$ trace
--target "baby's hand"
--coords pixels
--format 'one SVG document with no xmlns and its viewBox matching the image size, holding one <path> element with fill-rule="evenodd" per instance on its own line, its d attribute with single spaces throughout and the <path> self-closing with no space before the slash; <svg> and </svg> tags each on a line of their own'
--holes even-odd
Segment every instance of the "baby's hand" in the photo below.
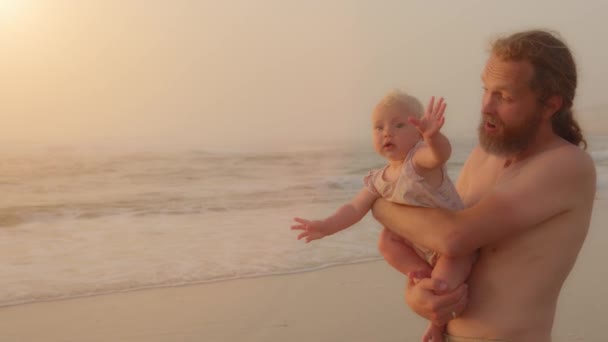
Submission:
<svg viewBox="0 0 608 342">
<path fill-rule="evenodd" d="M 305 238 L 305 242 L 307 243 L 314 240 L 320 239 L 327 235 L 327 230 L 325 226 L 322 221 L 316 220 L 311 221 L 297 217 L 293 219 L 300 224 L 292 225 L 291 228 L 293 230 L 302 230 L 303 232 L 297 236 L 298 240 Z"/>
<path fill-rule="evenodd" d="M 445 121 L 444 113 L 447 105 L 441 97 L 436 105 L 434 103 L 435 98 L 432 96 L 426 109 L 423 117 L 419 119 L 413 117 L 409 117 L 409 122 L 416 127 L 424 139 L 431 138 L 438 132 L 443 125 Z"/>
<path fill-rule="evenodd" d="M 408 273 L 407 276 L 413 283 L 414 284 L 418 284 L 422 279 L 427 278 L 431 278 L 432 271 L 429 267 L 429 269 L 422 269 Z"/>
</svg>

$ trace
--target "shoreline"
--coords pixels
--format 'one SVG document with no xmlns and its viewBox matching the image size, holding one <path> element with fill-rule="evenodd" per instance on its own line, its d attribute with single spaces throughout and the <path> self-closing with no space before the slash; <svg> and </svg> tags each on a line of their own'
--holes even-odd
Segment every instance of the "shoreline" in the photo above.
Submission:
<svg viewBox="0 0 608 342">
<path fill-rule="evenodd" d="M 403 341 L 404 337 L 421 335 L 426 323 L 408 310 L 403 303 L 401 296 L 406 279 L 379 260 L 295 274 L 243 279 L 197 285 L 161 288 L 63 300 L 25 304 L 0 309 L 0 340 L 7 341 L 240 341 L 324 341 L 349 340 L 373 341 L 390 330 L 394 341 Z"/>
<path fill-rule="evenodd" d="M 0 309 L 32 304 L 65 301 L 73 300 L 92 297 L 105 296 L 110 296 L 116 294 L 129 293 L 134 292 L 170 288 L 177 288 L 194 286 L 251 279 L 270 277 L 277 277 L 318 271 L 331 268 L 353 265 L 377 262 L 383 260 L 381 256 L 344 263 L 332 263 L 310 268 L 274 273 L 238 276 L 230 278 L 211 279 L 184 283 L 179 283 L 163 285 L 154 285 L 137 287 L 120 290 L 110 290 L 106 292 L 91 293 L 61 297 L 60 296 L 47 299 L 35 299 L 23 301 L 11 302 L 4 304 L 0 304 Z"/>
</svg>

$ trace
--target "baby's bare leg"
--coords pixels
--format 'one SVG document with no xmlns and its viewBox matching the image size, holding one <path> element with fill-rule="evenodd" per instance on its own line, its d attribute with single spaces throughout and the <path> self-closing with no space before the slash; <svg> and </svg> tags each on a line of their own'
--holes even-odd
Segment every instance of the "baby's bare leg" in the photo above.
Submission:
<svg viewBox="0 0 608 342">
<path fill-rule="evenodd" d="M 463 257 L 452 258 L 442 255 L 440 255 L 432 271 L 432 278 L 444 281 L 448 286 L 446 292 L 450 292 L 462 284 L 467 279 L 476 256 L 475 254 Z M 430 322 L 426 332 L 423 336 L 422 342 L 435 341 L 443 341 L 443 332 L 445 329 L 445 325 L 436 325 Z"/>
<path fill-rule="evenodd" d="M 448 286 L 446 292 L 450 292 L 465 282 L 469 274 L 473 263 L 475 259 L 475 254 L 464 256 L 465 257 L 452 258 L 442 255 L 438 259 L 436 264 L 432 272 L 432 278 L 441 280 L 447 283 Z"/>
<path fill-rule="evenodd" d="M 440 342 L 444 341 L 443 334 L 445 330 L 445 326 L 440 326 L 436 325 L 431 322 L 429 322 L 429 324 L 422 338 L 422 342 Z"/>
<path fill-rule="evenodd" d="M 441 255 L 437 261 L 430 276 L 434 279 L 439 279 L 445 282 L 449 286 L 445 292 L 452 291 L 463 283 L 468 277 L 475 258 L 474 254 L 463 257 L 455 258 L 451 258 Z M 445 329 L 445 325 L 436 325 L 432 322 L 429 322 L 429 325 L 422 337 L 422 342 L 439 341 L 443 341 L 443 332 Z"/>
<path fill-rule="evenodd" d="M 392 266 L 400 272 L 406 275 L 411 272 L 424 271 L 431 271 L 430 265 L 417 254 L 413 249 L 411 243 L 388 230 L 389 229 L 384 228 L 379 239 L 378 247 L 385 260 Z"/>
</svg>

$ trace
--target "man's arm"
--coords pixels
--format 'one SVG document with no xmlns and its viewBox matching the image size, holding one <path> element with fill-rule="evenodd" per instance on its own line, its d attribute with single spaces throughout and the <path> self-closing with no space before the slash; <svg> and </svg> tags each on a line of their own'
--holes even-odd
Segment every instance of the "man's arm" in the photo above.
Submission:
<svg viewBox="0 0 608 342">
<path fill-rule="evenodd" d="M 538 159 L 525 161 L 529 164 L 522 167 L 519 173 L 504 181 L 476 204 L 462 211 L 449 211 L 444 209 L 407 207 L 387 202 L 381 199 L 374 203 L 373 212 L 377 220 L 397 234 L 409 240 L 449 256 L 459 256 L 469 254 L 480 247 L 505 237 L 534 227 L 544 221 L 568 211 L 581 202 L 580 196 L 585 196 L 592 201 L 595 187 L 595 170 L 591 158 L 575 146 L 566 146 L 536 157 Z"/>
</svg>

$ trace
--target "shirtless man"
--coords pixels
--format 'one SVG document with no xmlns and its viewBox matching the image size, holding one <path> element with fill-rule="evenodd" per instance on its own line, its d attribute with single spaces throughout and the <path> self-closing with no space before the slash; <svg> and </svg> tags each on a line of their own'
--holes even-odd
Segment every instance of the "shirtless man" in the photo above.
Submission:
<svg viewBox="0 0 608 342">
<path fill-rule="evenodd" d="M 571 112 L 576 88 L 576 69 L 570 50 L 560 39 L 546 31 L 525 31 L 497 40 L 492 46 L 491 53 L 482 75 L 483 90 L 482 115 L 479 127 L 479 145 L 472 152 L 465 164 L 457 183 L 457 188 L 466 206 L 466 210 L 455 212 L 441 209 L 408 207 L 377 199 L 373 209 L 374 215 L 383 225 L 404 238 L 448 256 L 456 257 L 478 252 L 479 257 L 466 284 L 448 294 L 442 293 L 442 282 L 422 274 L 410 274 L 405 300 L 418 314 L 439 324 L 448 322 L 445 341 L 482 341 L 547 342 L 551 340 L 551 333 L 559 292 L 575 262 L 588 231 L 594 198 L 596 182 L 594 163 L 584 149 L 587 145 Z M 390 259 L 391 254 L 379 246 L 385 258 Z"/>
</svg>

